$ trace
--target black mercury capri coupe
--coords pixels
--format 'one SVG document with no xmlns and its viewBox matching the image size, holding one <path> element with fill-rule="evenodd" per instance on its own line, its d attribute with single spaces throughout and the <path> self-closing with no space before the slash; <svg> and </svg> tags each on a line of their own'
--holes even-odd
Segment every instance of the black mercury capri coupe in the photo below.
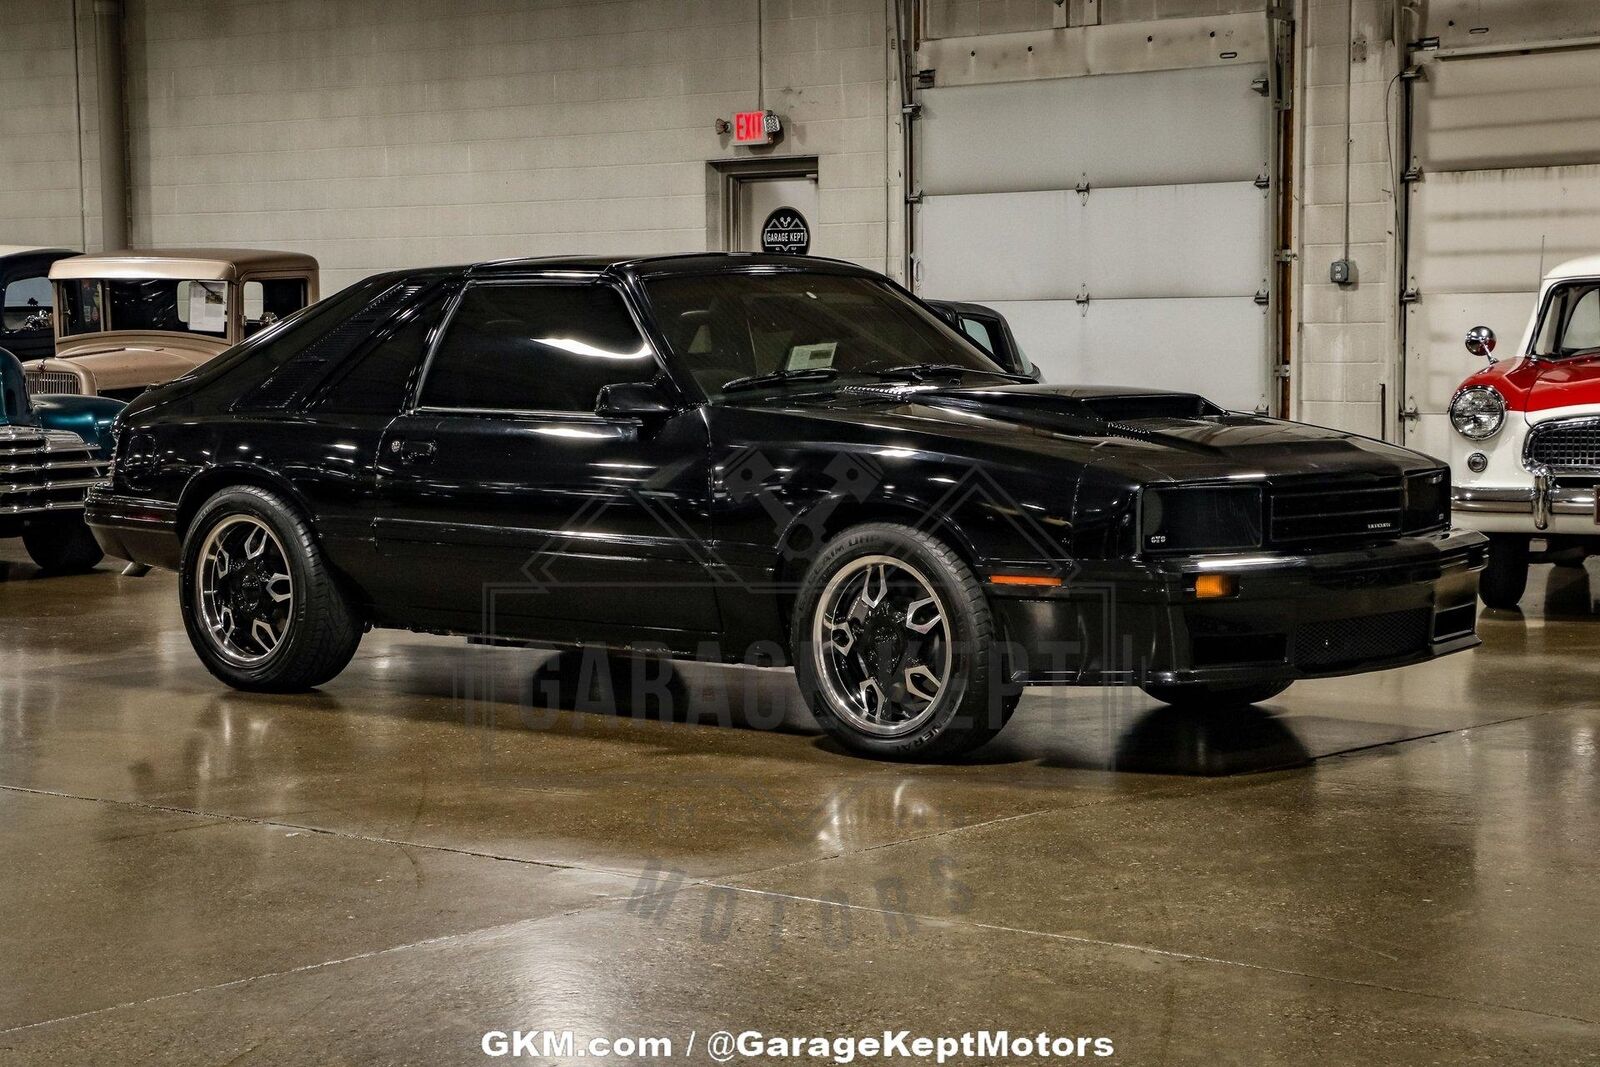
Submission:
<svg viewBox="0 0 1600 1067">
<path fill-rule="evenodd" d="M 1238 704 L 1271 698 L 1296 679 L 1397 667 L 1475 646 L 1475 593 L 1485 539 L 1449 529 L 1448 469 L 1425 456 L 1353 435 L 1224 411 L 1193 394 L 1027 384 L 1001 370 L 891 280 L 847 263 L 753 255 L 701 254 L 657 258 L 525 260 L 377 275 L 283 321 L 183 378 L 135 399 L 119 423 L 112 484 L 92 493 L 88 517 L 108 553 L 179 571 L 182 613 L 195 650 L 215 676 L 240 689 L 289 690 L 319 685 L 341 672 L 370 626 L 448 633 L 512 644 L 649 648 L 674 655 L 793 667 L 821 724 L 850 749 L 879 756 L 942 757 L 978 746 L 1002 728 L 1025 684 L 1134 685 L 1171 704 Z"/>
</svg>

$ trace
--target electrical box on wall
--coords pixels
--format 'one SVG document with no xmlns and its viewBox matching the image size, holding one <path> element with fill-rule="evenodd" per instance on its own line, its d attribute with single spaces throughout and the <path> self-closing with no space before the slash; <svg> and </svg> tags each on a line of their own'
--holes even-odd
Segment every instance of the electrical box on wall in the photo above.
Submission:
<svg viewBox="0 0 1600 1067">
<path fill-rule="evenodd" d="M 1331 262 L 1329 275 L 1331 283 L 1342 286 L 1354 284 L 1355 279 L 1355 265 L 1353 261 L 1348 259 L 1341 259 Z"/>
</svg>

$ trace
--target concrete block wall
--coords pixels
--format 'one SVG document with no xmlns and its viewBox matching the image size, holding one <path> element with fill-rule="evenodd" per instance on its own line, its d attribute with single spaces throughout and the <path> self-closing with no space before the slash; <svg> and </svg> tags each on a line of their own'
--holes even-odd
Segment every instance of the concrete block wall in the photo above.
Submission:
<svg viewBox="0 0 1600 1067">
<path fill-rule="evenodd" d="M 697 250 L 707 247 L 707 161 L 746 155 L 714 131 L 715 120 L 764 103 L 784 117 L 790 132 L 776 154 L 818 156 L 821 217 L 814 229 L 813 251 L 897 270 L 898 216 L 898 107 L 890 109 L 890 7 L 876 0 L 128 0 L 128 47 L 133 241 L 140 246 L 241 244 L 307 251 L 323 262 L 326 293 L 376 271 L 415 264 L 582 252 L 617 254 Z"/>
<path fill-rule="evenodd" d="M 1297 20 L 1299 38 L 1298 107 L 1297 265 L 1300 279 L 1297 329 L 1291 351 L 1293 395 L 1298 419 L 1377 436 L 1395 434 L 1399 367 L 1395 189 L 1403 115 L 1396 81 L 1401 54 L 1394 44 L 1392 0 L 1302 0 Z M 1349 194 L 1349 255 L 1357 267 L 1357 284 L 1343 288 L 1328 282 L 1329 265 L 1344 255 L 1347 175 Z"/>
<path fill-rule="evenodd" d="M 94 30 L 91 4 L 62 0 L 6 0 L 0 11 L 0 243 L 76 248 L 95 247 L 99 243 L 98 125 L 95 119 Z M 83 116 L 81 138 L 78 118 L 81 99 Z"/>
</svg>

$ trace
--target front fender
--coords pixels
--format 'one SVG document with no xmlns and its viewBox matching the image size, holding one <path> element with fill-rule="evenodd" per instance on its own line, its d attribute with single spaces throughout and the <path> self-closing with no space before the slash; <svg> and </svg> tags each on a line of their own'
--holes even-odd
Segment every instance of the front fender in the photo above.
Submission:
<svg viewBox="0 0 1600 1067">
<path fill-rule="evenodd" d="M 116 418 L 127 405 L 124 401 L 96 396 L 46 395 L 32 398 L 32 405 L 38 424 L 45 429 L 68 430 L 75 433 L 88 444 L 100 448 L 104 455 L 111 455 L 114 441 L 113 426 Z"/>
</svg>

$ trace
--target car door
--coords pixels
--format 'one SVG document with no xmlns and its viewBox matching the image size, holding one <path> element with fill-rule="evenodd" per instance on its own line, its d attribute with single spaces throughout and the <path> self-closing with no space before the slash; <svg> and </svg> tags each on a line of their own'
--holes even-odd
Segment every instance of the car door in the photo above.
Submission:
<svg viewBox="0 0 1600 1067">
<path fill-rule="evenodd" d="M 379 452 L 378 550 L 416 611 L 500 636 L 552 636 L 595 640 L 646 630 L 711 633 L 719 628 L 715 595 L 705 566 L 708 501 L 706 429 L 699 410 L 687 407 L 647 420 L 604 417 L 596 413 L 597 395 L 606 385 L 664 380 L 664 371 L 617 288 L 597 280 L 525 278 L 471 282 L 465 287 L 432 351 L 411 409 L 390 424 Z"/>
</svg>

